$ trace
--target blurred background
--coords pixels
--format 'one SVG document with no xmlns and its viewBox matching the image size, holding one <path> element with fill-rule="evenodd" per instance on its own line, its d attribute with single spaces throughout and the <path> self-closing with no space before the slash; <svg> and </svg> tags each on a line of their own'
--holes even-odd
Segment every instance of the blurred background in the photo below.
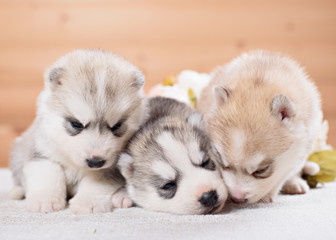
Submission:
<svg viewBox="0 0 336 240">
<path fill-rule="evenodd" d="M 185 68 L 201 72 L 209 72 L 216 66 L 227 62 L 244 51 L 259 48 L 284 52 L 300 62 L 315 81 L 322 95 L 324 114 L 330 125 L 329 142 L 336 147 L 336 0 L 330 0 L 228 0 L 158 0 L 112 0 L 108 1 L 50 0 L 0 0 L 0 167 L 8 167 L 9 151 L 14 138 L 20 134 L 31 124 L 35 116 L 37 95 L 43 88 L 42 72 L 57 58 L 74 49 L 81 48 L 100 48 L 112 51 L 123 56 L 139 67 L 147 77 L 145 88 L 147 92 L 153 85 L 162 81 L 167 75 L 177 74 Z"/>
</svg>

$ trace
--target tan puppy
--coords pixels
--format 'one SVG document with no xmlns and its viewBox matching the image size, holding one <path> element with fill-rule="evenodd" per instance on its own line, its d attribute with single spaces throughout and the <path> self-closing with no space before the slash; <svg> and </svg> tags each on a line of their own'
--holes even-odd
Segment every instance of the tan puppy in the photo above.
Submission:
<svg viewBox="0 0 336 240">
<path fill-rule="evenodd" d="M 208 125 L 208 132 L 221 156 L 222 171 L 224 180 L 232 200 L 237 203 L 253 203 L 259 201 L 268 202 L 272 200 L 283 186 L 283 191 L 291 194 L 304 193 L 309 189 L 307 184 L 298 176 L 308 156 L 312 151 L 318 129 L 321 124 L 322 117 L 319 94 L 314 85 L 299 64 L 287 57 L 263 51 L 257 51 L 244 54 L 223 67 L 217 68 L 213 73 L 211 82 L 203 91 L 198 107 L 201 112 L 205 114 L 205 119 Z"/>
</svg>

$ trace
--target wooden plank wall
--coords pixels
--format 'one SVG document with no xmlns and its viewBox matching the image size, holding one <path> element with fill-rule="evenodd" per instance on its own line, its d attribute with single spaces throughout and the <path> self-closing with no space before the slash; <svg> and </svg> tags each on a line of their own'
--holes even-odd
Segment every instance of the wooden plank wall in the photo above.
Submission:
<svg viewBox="0 0 336 240">
<path fill-rule="evenodd" d="M 204 1 L 192 0 L 113 0 L 109 1 L 49 0 L 0 0 L 0 167 L 7 166 L 9 149 L 14 138 L 24 130 L 33 120 L 35 113 L 35 103 L 37 95 L 42 88 L 42 71 L 58 57 L 76 48 L 101 48 L 113 51 L 122 55 L 141 68 L 147 77 L 146 90 L 169 74 L 177 74 L 183 69 L 191 69 L 207 73 L 216 66 L 225 63 L 242 52 L 258 48 L 285 52 L 306 66 L 308 72 L 316 82 L 322 94 L 325 116 L 330 122 L 330 142 L 336 146 L 336 102 L 336 1 L 332 0 L 311 1 L 307 0 L 210 0 Z"/>
</svg>

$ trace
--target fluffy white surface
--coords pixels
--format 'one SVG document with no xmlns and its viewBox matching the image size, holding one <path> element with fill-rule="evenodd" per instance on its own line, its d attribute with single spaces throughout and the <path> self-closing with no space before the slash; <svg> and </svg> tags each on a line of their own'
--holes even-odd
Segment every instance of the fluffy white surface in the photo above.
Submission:
<svg viewBox="0 0 336 240">
<path fill-rule="evenodd" d="M 324 188 L 312 190 L 307 195 L 287 196 L 279 196 L 278 202 L 270 204 L 256 204 L 248 208 L 240 209 L 230 208 L 221 214 L 201 216 L 178 216 L 161 213 L 149 212 L 139 208 L 119 209 L 109 213 L 105 213 L 74 215 L 68 209 L 54 213 L 45 214 L 39 213 L 28 213 L 25 209 L 25 201 L 13 200 L 8 200 L 9 190 L 11 189 L 12 183 L 9 170 L 0 168 L 0 239 L 86 239 L 143 239 L 147 240 L 154 239 L 247 239 L 277 239 L 281 240 L 288 239 L 336 239 L 336 182 L 326 184 Z"/>
</svg>

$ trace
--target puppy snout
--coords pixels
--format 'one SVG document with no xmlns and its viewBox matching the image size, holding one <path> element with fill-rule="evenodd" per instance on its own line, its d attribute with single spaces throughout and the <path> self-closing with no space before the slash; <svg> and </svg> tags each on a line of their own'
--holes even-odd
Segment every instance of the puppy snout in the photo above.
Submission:
<svg viewBox="0 0 336 240">
<path fill-rule="evenodd" d="M 205 207 L 213 207 L 217 204 L 218 200 L 218 195 L 216 191 L 212 190 L 212 191 L 207 192 L 203 194 L 199 200 L 200 203 Z"/>
<path fill-rule="evenodd" d="M 103 167 L 106 161 L 107 160 L 102 159 L 104 158 L 98 157 L 94 157 L 90 159 L 86 159 L 86 162 L 89 168 L 99 168 Z"/>
<path fill-rule="evenodd" d="M 231 196 L 231 198 L 232 202 L 233 202 L 237 204 L 242 204 L 247 202 L 248 200 L 249 199 L 245 198 L 245 196 L 241 198 L 236 198 L 238 197 Z"/>
</svg>

